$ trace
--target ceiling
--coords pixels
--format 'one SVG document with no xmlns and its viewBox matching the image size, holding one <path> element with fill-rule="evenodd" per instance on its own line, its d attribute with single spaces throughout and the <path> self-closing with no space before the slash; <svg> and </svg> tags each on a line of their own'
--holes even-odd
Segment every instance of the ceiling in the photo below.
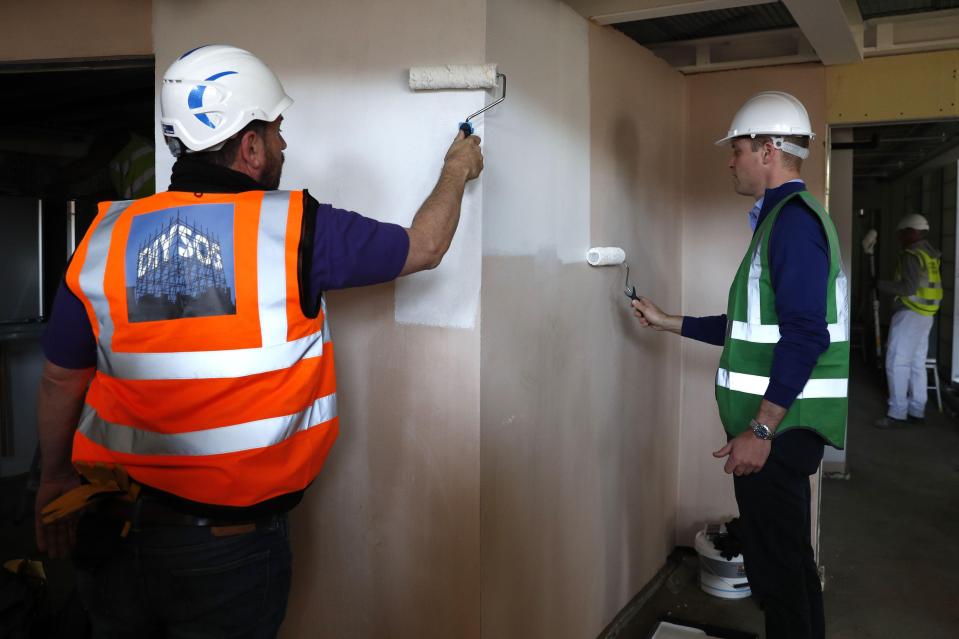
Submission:
<svg viewBox="0 0 959 639">
<path fill-rule="evenodd" d="M 612 26 L 646 47 L 685 74 L 817 61 L 825 65 L 856 63 L 868 57 L 959 48 L 959 0 L 693 0 L 565 0 L 575 11 L 597 23 Z M 854 174 L 857 180 L 893 180 L 959 145 L 959 122 L 925 122 L 855 129 Z"/>
<path fill-rule="evenodd" d="M 853 129 L 854 139 L 853 172 L 855 181 L 877 180 L 882 181 L 894 180 L 910 172 L 925 163 L 959 146 L 959 121 L 937 121 L 865 127 Z"/>
<path fill-rule="evenodd" d="M 784 3 L 776 1 L 713 10 L 679 14 L 656 18 L 615 23 L 615 27 L 641 44 L 648 45 L 718 36 L 724 36 L 795 27 L 799 26 Z M 959 0 L 856 0 L 862 21 L 893 16 L 913 15 L 959 8 Z"/>
<path fill-rule="evenodd" d="M 732 35 L 798 26 L 782 2 L 769 2 L 771 3 L 675 15 L 665 17 L 617 23 L 613 26 L 644 46 L 701 38 Z"/>
<path fill-rule="evenodd" d="M 598 23 L 611 25 L 658 55 L 684 73 L 697 73 L 730 69 L 818 61 L 827 65 L 857 62 L 866 57 L 959 48 L 959 0 L 705 0 L 565 0 L 579 13 Z"/>
<path fill-rule="evenodd" d="M 959 0 L 857 0 L 858 7 L 864 19 L 869 19 L 897 15 L 910 14 L 959 8 Z"/>
</svg>

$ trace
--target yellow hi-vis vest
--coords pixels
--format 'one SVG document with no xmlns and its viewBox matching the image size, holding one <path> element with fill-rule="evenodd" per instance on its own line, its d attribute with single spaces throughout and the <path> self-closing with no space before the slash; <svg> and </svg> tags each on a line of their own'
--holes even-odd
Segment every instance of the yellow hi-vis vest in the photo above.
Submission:
<svg viewBox="0 0 959 639">
<path fill-rule="evenodd" d="M 905 253 L 915 256 L 920 260 L 923 268 L 923 273 L 916 291 L 908 297 L 898 297 L 904 306 L 924 316 L 934 316 L 938 310 L 943 296 L 940 268 L 940 260 L 929 255 L 925 250 L 918 249 L 906 249 Z M 897 279 L 900 273 L 897 267 Z"/>
<path fill-rule="evenodd" d="M 115 188 L 122 199 L 145 198 L 155 193 L 155 171 L 154 150 L 153 145 L 134 133 L 128 143 L 111 161 L 109 165 L 110 178 Z"/>
</svg>

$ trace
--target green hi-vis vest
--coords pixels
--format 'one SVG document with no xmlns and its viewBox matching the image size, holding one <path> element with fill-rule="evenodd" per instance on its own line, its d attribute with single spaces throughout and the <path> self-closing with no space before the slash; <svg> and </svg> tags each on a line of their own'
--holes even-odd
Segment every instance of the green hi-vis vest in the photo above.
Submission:
<svg viewBox="0 0 959 639">
<path fill-rule="evenodd" d="M 842 271 L 838 239 L 834 224 L 820 204 L 805 190 L 788 196 L 778 203 L 758 227 L 730 288 L 727 311 L 728 327 L 716 381 L 716 397 L 723 425 L 729 435 L 736 436 L 748 428 L 750 420 L 755 417 L 769 383 L 774 351 L 780 335 L 769 265 L 768 238 L 783 205 L 797 197 L 816 213 L 826 233 L 830 250 L 826 313 L 831 346 L 819 358 L 809 380 L 777 428 L 777 434 L 794 427 L 802 427 L 816 431 L 831 445 L 840 449 L 844 446 L 847 411 L 847 396 L 849 361 L 849 322 L 846 278 Z"/>
<path fill-rule="evenodd" d="M 924 272 L 916 292 L 911 296 L 898 298 L 904 306 L 924 316 L 934 316 L 940 305 L 943 295 L 940 270 L 940 260 L 932 257 L 925 251 L 921 249 L 905 249 L 906 253 L 916 256 L 921 262 Z M 897 266 L 897 280 L 901 274 Z"/>
</svg>

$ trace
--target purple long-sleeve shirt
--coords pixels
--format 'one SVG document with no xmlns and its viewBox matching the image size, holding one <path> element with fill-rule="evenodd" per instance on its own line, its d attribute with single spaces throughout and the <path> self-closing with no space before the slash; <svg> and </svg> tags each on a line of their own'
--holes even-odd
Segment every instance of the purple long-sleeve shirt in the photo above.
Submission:
<svg viewBox="0 0 959 639">
<path fill-rule="evenodd" d="M 775 348 L 769 384 L 764 396 L 766 400 L 788 409 L 802 391 L 819 357 L 828 348 L 830 341 L 826 320 L 826 301 L 829 267 L 829 247 L 825 232 L 817 215 L 799 200 L 792 200 L 783 207 L 770 233 L 769 246 L 770 273 L 781 337 Z M 682 336 L 720 346 L 724 344 L 727 327 L 727 315 L 701 317 L 683 317 Z M 790 182 L 766 191 L 758 221 L 760 225 L 776 205 L 788 195 L 806 189 L 802 182 Z"/>
</svg>

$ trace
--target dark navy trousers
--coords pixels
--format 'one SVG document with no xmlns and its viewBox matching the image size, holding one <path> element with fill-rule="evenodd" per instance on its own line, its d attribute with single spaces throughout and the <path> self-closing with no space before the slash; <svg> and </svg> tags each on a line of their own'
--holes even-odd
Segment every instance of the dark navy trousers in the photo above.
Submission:
<svg viewBox="0 0 959 639">
<path fill-rule="evenodd" d="M 212 528 L 204 526 L 154 526 L 132 531 L 125 539 L 120 537 L 121 521 L 96 513 L 88 513 L 80 522 L 74 559 L 77 569 L 78 588 L 81 599 L 90 616 L 95 639 L 173 639 L 226 638 L 265 639 L 275 637 L 284 617 L 291 580 L 291 557 L 286 514 L 257 523 L 256 530 L 227 536 L 214 536 Z"/>
<path fill-rule="evenodd" d="M 740 512 L 740 527 L 743 545 L 743 562 L 753 595 L 764 609 L 766 639 L 825 639 L 825 626 L 821 586 L 811 542 L 810 499 L 809 476 L 816 471 L 823 457 L 824 441 L 815 431 L 792 429 L 775 438 L 767 461 L 760 473 L 734 478 L 735 493 Z"/>
</svg>

